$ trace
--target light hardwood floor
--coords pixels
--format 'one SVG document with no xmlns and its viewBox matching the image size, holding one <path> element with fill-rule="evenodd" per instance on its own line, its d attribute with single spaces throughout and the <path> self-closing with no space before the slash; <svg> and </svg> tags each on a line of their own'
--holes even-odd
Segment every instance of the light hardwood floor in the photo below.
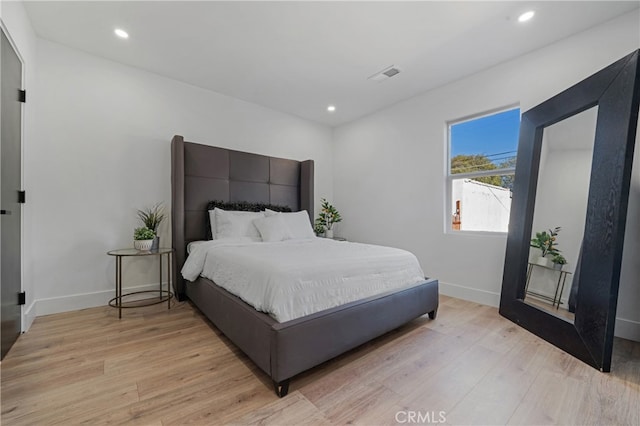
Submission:
<svg viewBox="0 0 640 426">
<path fill-rule="evenodd" d="M 91 424 L 139 424 L 143 425 L 218 424 L 406 424 L 411 410 L 418 420 L 442 421 L 441 410 L 447 424 L 549 424 L 640 425 L 640 344 L 622 340 L 616 340 L 612 374 L 598 372 L 499 316 L 495 308 L 442 296 L 437 320 L 422 318 L 305 373 L 293 379 L 288 397 L 276 398 L 270 380 L 189 304 L 180 302 L 167 311 L 165 305 L 127 310 L 120 321 L 114 308 L 97 308 L 37 318 L 30 331 L 19 339 L 1 365 L 2 425 Z"/>
</svg>

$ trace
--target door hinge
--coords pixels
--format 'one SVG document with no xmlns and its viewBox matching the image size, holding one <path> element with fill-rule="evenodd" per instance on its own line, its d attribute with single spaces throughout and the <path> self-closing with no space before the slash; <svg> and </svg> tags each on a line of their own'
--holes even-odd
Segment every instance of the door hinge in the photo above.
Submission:
<svg viewBox="0 0 640 426">
<path fill-rule="evenodd" d="M 19 102 L 26 103 L 26 90 L 19 90 L 19 94 L 18 98 Z"/>
<path fill-rule="evenodd" d="M 26 192 L 24 191 L 18 191 L 18 203 L 25 203 L 26 201 Z"/>
<path fill-rule="evenodd" d="M 26 303 L 26 294 L 23 290 L 23 292 L 18 293 L 18 305 L 25 305 Z"/>
</svg>

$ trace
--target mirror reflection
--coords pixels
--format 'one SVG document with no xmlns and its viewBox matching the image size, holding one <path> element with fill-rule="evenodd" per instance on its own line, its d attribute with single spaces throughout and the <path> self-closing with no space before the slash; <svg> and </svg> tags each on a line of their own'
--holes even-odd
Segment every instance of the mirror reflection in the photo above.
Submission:
<svg viewBox="0 0 640 426">
<path fill-rule="evenodd" d="M 564 319 L 573 323 L 575 310 L 573 293 L 577 293 L 579 278 L 576 273 L 579 264 L 581 247 L 584 233 L 597 115 L 597 106 L 566 119 L 544 129 L 542 144 L 527 272 L 525 288 L 525 303 Z"/>
</svg>

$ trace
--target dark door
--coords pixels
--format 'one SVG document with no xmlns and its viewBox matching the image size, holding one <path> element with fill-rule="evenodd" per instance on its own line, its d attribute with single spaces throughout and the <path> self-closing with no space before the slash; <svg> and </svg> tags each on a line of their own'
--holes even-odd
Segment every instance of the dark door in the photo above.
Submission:
<svg viewBox="0 0 640 426">
<path fill-rule="evenodd" d="M 21 204 L 19 204 L 19 192 L 21 188 L 21 113 L 20 90 L 22 86 L 22 65 L 4 32 L 0 30 L 1 37 L 0 54 L 1 105 L 0 176 L 1 180 L 0 251 L 1 263 L 0 267 L 1 307 L 1 358 L 5 356 L 21 332 L 21 310 L 17 300 L 21 289 Z"/>
</svg>

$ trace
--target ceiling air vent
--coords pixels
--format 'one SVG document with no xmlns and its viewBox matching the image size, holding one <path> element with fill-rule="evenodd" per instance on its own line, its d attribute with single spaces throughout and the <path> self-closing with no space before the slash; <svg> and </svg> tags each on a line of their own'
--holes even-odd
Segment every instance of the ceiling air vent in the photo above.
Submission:
<svg viewBox="0 0 640 426">
<path fill-rule="evenodd" d="M 400 69 L 392 65 L 392 66 L 386 68 L 368 77 L 369 80 L 381 82 L 395 76 L 400 73 Z"/>
</svg>

